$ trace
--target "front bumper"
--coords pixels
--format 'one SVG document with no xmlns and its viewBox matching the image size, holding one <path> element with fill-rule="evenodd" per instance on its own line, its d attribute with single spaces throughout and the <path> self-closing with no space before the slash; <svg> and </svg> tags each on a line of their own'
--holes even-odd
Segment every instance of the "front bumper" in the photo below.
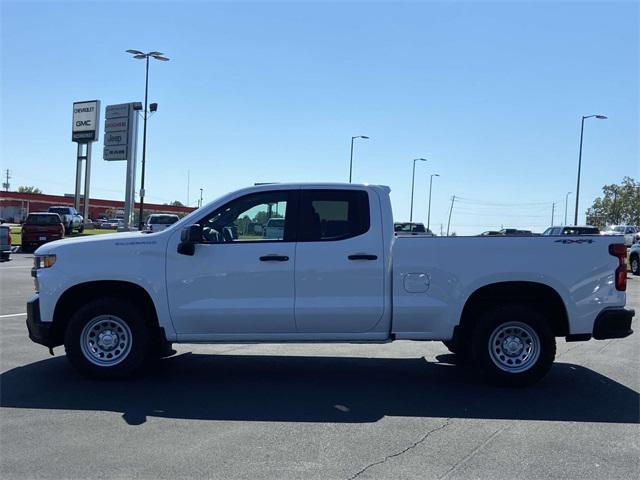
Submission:
<svg viewBox="0 0 640 480">
<path fill-rule="evenodd" d="M 27 302 L 27 318 L 26 323 L 30 339 L 34 342 L 51 348 L 60 344 L 54 340 L 53 329 L 53 324 L 50 322 L 41 322 L 40 315 L 39 298 L 36 296 Z"/>
<path fill-rule="evenodd" d="M 593 338 L 597 340 L 620 338 L 627 337 L 633 333 L 631 326 L 632 319 L 635 314 L 634 309 L 618 308 L 604 309 L 597 317 L 594 323 L 593 334 Z"/>
</svg>

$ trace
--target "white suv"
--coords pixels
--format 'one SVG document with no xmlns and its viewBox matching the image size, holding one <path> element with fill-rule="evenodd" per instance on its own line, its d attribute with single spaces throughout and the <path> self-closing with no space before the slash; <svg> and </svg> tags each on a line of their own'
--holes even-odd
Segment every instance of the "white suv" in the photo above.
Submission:
<svg viewBox="0 0 640 480">
<path fill-rule="evenodd" d="M 175 223 L 179 220 L 178 216 L 174 214 L 152 214 L 147 218 L 146 227 L 147 232 L 156 232 L 163 231 L 171 225 Z"/>
<path fill-rule="evenodd" d="M 613 225 L 608 227 L 600 233 L 603 235 L 624 235 L 624 242 L 627 247 L 629 247 L 640 240 L 640 231 L 637 226 L 625 225 Z"/>
</svg>

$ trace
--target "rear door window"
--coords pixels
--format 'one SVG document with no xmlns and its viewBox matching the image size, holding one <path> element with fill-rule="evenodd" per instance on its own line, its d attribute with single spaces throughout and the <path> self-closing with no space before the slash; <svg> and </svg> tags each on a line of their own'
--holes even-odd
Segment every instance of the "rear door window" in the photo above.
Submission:
<svg viewBox="0 0 640 480">
<path fill-rule="evenodd" d="M 313 241 L 335 241 L 354 237 L 366 233 L 370 227 L 369 201 L 367 192 L 355 190 L 319 190 L 302 190 L 301 195 L 298 231 L 298 241 L 306 242 Z"/>
</svg>

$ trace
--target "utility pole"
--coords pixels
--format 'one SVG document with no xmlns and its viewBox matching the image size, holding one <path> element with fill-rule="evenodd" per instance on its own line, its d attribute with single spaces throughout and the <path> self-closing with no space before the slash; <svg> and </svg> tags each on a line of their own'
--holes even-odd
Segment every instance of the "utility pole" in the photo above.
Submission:
<svg viewBox="0 0 640 480">
<path fill-rule="evenodd" d="M 449 236 L 450 224 L 451 220 L 452 210 L 454 205 L 455 199 L 455 194 L 452 198 L 452 200 L 449 215 L 448 219 L 447 232 L 447 236 Z"/>
<path fill-rule="evenodd" d="M 573 192 L 567 192 L 565 198 L 565 207 L 564 222 L 564 226 L 568 225 L 567 224 L 567 214 L 568 200 L 568 196 Z"/>
<path fill-rule="evenodd" d="M 200 208 L 202 207 L 203 197 L 203 188 L 200 188 L 200 192 L 199 207 Z"/>
<path fill-rule="evenodd" d="M 440 236 L 443 236 L 443 225 L 441 222 L 440 227 Z"/>
<path fill-rule="evenodd" d="M 552 205 L 552 213 L 551 222 L 551 226 L 554 226 L 554 218 L 555 208 L 556 202 L 553 202 Z"/>
<path fill-rule="evenodd" d="M 9 181 L 11 177 L 9 168 L 8 170 L 7 168 L 5 172 L 6 182 L 2 185 L 6 192 L 10 191 L 9 190 L 10 185 Z"/>
</svg>

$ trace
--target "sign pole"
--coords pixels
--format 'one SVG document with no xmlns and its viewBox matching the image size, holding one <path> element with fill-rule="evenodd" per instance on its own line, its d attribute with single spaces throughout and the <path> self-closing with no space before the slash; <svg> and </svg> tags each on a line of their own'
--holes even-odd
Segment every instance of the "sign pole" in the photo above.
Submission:
<svg viewBox="0 0 640 480">
<path fill-rule="evenodd" d="M 82 145 L 84 144 L 77 142 L 77 151 L 76 174 L 75 188 L 74 203 L 74 207 L 78 212 L 80 207 L 80 197 L 82 174 L 82 162 L 83 158 L 82 151 Z"/>
<path fill-rule="evenodd" d="M 91 160 L 91 143 L 88 143 L 86 147 L 85 166 L 84 194 L 83 209 L 83 217 L 84 223 L 87 223 L 89 216 L 90 190 L 90 182 Z"/>
</svg>

